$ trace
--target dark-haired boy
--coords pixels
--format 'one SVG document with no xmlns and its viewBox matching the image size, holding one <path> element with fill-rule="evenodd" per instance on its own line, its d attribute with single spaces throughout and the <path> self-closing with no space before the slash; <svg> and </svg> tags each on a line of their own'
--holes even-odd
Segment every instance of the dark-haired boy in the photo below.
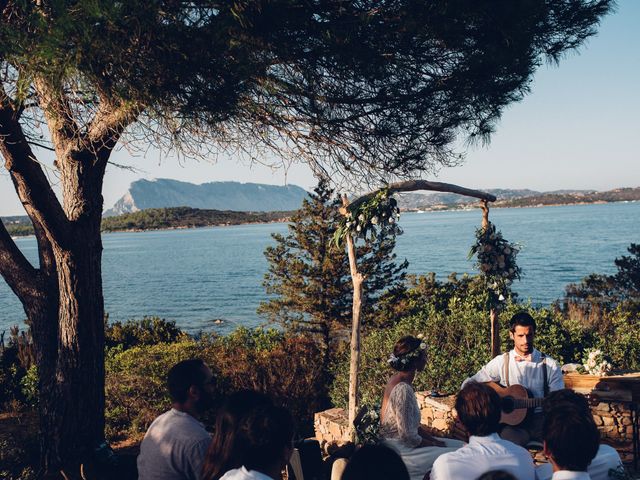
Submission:
<svg viewBox="0 0 640 480">
<path fill-rule="evenodd" d="M 469 381 L 486 382 L 494 381 L 506 387 L 516 384 L 522 385 L 530 391 L 534 398 L 543 398 L 550 392 L 564 388 L 564 384 L 561 370 L 557 362 L 534 348 L 534 341 L 536 326 L 535 321 L 527 311 L 521 311 L 512 316 L 510 320 L 510 337 L 514 344 L 514 348 L 509 352 L 495 357 L 476 374 L 464 381 L 463 386 Z M 500 436 L 522 446 L 526 445 L 531 440 L 541 440 L 543 416 L 539 407 L 523 424 L 516 426 L 506 426 L 500 431 Z"/>
<path fill-rule="evenodd" d="M 545 414 L 543 431 L 544 445 L 544 452 L 553 468 L 552 480 L 592 480 L 586 469 L 598 451 L 600 436 L 599 432 L 593 420 L 585 417 L 584 413 L 573 406 L 566 404 L 555 407 Z"/>
<path fill-rule="evenodd" d="M 596 455 L 587 467 L 587 472 L 590 476 L 592 480 L 609 480 L 611 470 L 616 471 L 622 469 L 622 464 L 621 459 L 618 453 L 613 447 L 604 444 L 600 444 Z M 563 389 L 551 393 L 545 400 L 543 408 L 545 412 L 549 412 L 557 408 L 564 406 L 575 408 L 578 412 L 582 414 L 587 421 L 593 422 L 593 416 L 587 400 L 584 396 L 569 389 Z M 553 466 L 549 462 L 536 467 L 536 476 L 538 480 L 551 480 L 553 473 Z"/>
<path fill-rule="evenodd" d="M 141 445 L 140 453 L 137 460 L 139 480 L 196 480 L 200 478 L 202 463 L 212 438 L 198 420 L 199 416 L 212 405 L 213 397 L 214 377 L 208 366 L 200 359 L 191 359 L 180 362 L 172 367 L 168 373 L 167 384 L 172 401 L 172 408 L 155 419 L 147 431 Z"/>
<path fill-rule="evenodd" d="M 470 436 L 468 444 L 458 450 L 440 455 L 434 463 L 430 476 L 431 480 L 465 479 L 477 478 L 481 474 L 497 469 L 510 473 L 520 480 L 535 480 L 535 470 L 531 456 L 527 450 L 507 440 L 503 439 L 498 435 L 499 421 L 501 412 L 500 405 L 500 400 L 496 392 L 485 384 L 470 381 L 457 395 L 455 407 L 459 418 Z"/>
</svg>

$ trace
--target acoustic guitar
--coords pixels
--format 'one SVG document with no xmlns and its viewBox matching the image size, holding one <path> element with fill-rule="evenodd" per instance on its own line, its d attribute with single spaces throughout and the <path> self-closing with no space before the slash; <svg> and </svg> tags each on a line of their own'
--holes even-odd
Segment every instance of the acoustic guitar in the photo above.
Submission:
<svg viewBox="0 0 640 480">
<path fill-rule="evenodd" d="M 526 388 L 521 385 L 516 384 L 506 387 L 494 382 L 486 382 L 486 384 L 497 392 L 501 399 L 502 415 L 501 413 L 500 423 L 512 426 L 517 426 L 526 419 L 529 409 L 542 406 L 545 398 L 533 398 L 530 392 Z"/>
</svg>

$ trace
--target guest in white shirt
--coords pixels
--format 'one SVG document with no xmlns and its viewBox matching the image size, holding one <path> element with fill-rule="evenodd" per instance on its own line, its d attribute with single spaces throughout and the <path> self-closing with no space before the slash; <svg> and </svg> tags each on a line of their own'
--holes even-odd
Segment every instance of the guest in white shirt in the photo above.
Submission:
<svg viewBox="0 0 640 480">
<path fill-rule="evenodd" d="M 461 422 L 470 435 L 469 444 L 453 452 L 443 454 L 435 460 L 431 473 L 431 480 L 466 479 L 475 478 L 484 473 L 494 470 L 501 470 L 511 474 L 521 480 L 535 480 L 535 474 L 534 465 L 531 456 L 527 450 L 507 440 L 501 438 L 498 434 L 499 422 L 501 411 L 499 398 L 496 392 L 487 385 L 475 382 L 468 382 L 458 395 L 456 399 L 455 408 Z"/>
<path fill-rule="evenodd" d="M 522 385 L 530 391 L 534 398 L 544 398 L 548 393 L 564 388 L 564 384 L 561 370 L 557 362 L 534 348 L 535 320 L 527 311 L 520 311 L 510 318 L 510 337 L 514 344 L 514 349 L 509 352 L 494 358 L 478 372 L 463 383 L 463 388 L 468 381 L 485 382 L 495 381 L 506 387 L 516 384 Z M 526 421 L 517 426 L 505 426 L 500 432 L 501 437 L 522 446 L 533 440 L 541 441 L 543 416 L 540 409 L 536 409 L 533 415 L 529 415 Z"/>
<path fill-rule="evenodd" d="M 242 467 L 230 470 L 222 476 L 220 480 L 271 480 L 280 479 L 282 471 L 290 459 L 293 449 L 292 443 L 294 431 L 292 416 L 284 407 L 267 406 L 255 410 L 242 421 L 237 436 L 238 445 L 244 450 L 242 456 L 244 463 Z"/>
<path fill-rule="evenodd" d="M 552 466 L 553 470 L 552 480 L 590 480 L 591 476 L 587 472 L 587 467 L 596 455 L 600 439 L 600 435 L 593 419 L 586 418 L 583 412 L 569 404 L 555 406 L 550 411 L 546 412 L 543 426 L 544 452 Z"/>
<path fill-rule="evenodd" d="M 592 480 L 610 480 L 609 472 L 612 470 L 616 471 L 622 468 L 621 458 L 615 449 L 607 445 L 601 444 L 598 449 L 597 454 L 588 466 L 587 471 Z M 593 421 L 593 416 L 587 400 L 584 396 L 569 389 L 564 389 L 552 393 L 545 399 L 544 406 L 545 413 L 563 405 L 574 408 L 583 415 L 587 421 Z M 551 463 L 546 463 L 536 468 L 536 476 L 538 480 L 551 480 L 553 473 L 553 469 Z"/>
<path fill-rule="evenodd" d="M 172 408 L 155 419 L 148 429 L 142 442 L 137 460 L 139 480 L 199 480 L 204 457 L 212 438 L 198 419 L 213 404 L 215 379 L 209 367 L 200 359 L 189 359 L 178 363 L 171 368 L 167 377 L 167 385 L 172 401 Z"/>
</svg>

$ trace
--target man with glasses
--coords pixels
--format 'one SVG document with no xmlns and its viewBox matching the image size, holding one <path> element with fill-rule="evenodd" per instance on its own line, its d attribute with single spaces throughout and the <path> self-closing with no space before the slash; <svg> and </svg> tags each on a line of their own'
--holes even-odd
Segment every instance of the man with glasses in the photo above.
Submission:
<svg viewBox="0 0 640 480">
<path fill-rule="evenodd" d="M 215 380 L 210 368 L 200 359 L 191 359 L 180 362 L 172 367 L 168 373 L 167 384 L 172 401 L 172 408 L 155 419 L 147 431 L 143 440 L 137 462 L 140 480 L 196 480 L 200 478 L 202 463 L 211 440 L 210 435 L 199 420 L 200 415 L 212 406 Z"/>
</svg>

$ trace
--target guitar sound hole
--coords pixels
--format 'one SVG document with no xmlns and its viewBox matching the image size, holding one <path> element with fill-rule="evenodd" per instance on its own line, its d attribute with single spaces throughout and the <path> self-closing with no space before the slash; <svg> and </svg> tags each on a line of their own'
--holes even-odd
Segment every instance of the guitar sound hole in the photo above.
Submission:
<svg viewBox="0 0 640 480">
<path fill-rule="evenodd" d="M 510 413 L 514 411 L 515 407 L 515 403 L 513 398 L 511 397 L 504 397 L 502 400 L 502 410 L 506 413 Z"/>
</svg>

